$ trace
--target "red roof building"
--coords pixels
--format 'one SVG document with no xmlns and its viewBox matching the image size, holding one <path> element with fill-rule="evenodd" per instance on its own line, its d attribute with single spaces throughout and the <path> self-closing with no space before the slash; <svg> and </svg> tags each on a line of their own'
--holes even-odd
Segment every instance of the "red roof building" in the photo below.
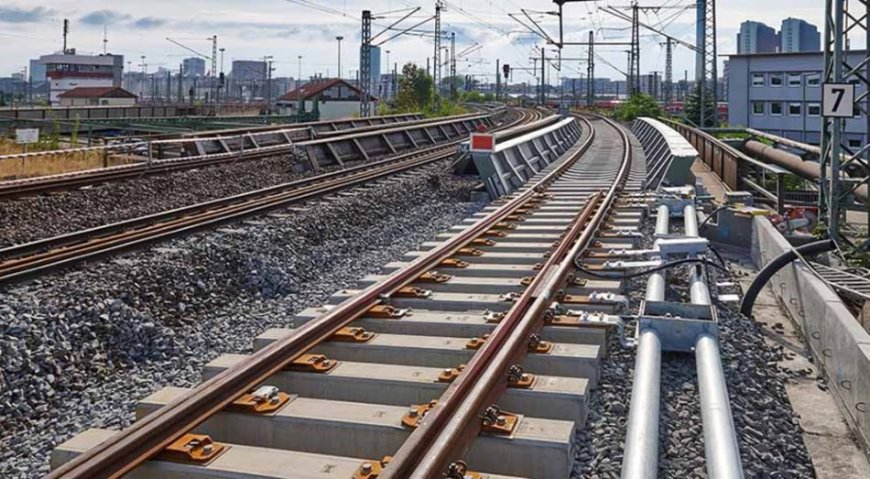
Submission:
<svg viewBox="0 0 870 479">
<path fill-rule="evenodd" d="M 296 114 L 301 100 L 307 113 L 315 110 L 315 101 L 317 102 L 316 109 L 320 112 L 320 120 L 326 120 L 351 117 L 359 114 L 359 106 L 362 93 L 359 88 L 342 79 L 315 79 L 296 89 L 289 92 L 278 98 L 277 105 L 282 115 L 291 115 Z M 378 99 L 370 94 L 370 100 L 373 104 L 373 108 L 377 108 Z"/>
<path fill-rule="evenodd" d="M 121 106 L 134 105 L 137 99 L 136 95 L 120 87 L 78 87 L 57 95 L 62 106 Z"/>
</svg>

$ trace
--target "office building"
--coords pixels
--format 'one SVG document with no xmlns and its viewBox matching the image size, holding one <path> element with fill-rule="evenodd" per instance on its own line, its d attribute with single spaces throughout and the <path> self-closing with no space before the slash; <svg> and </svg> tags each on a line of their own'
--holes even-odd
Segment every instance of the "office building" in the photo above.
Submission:
<svg viewBox="0 0 870 479">
<path fill-rule="evenodd" d="M 741 24 L 737 38 L 738 54 L 775 53 L 779 46 L 779 39 L 775 29 L 759 22 L 751 21 L 746 21 Z"/>
<path fill-rule="evenodd" d="M 46 75 L 46 65 L 42 64 L 39 59 L 31 59 L 29 62 L 29 80 L 35 84 L 45 82 L 47 78 Z"/>
<path fill-rule="evenodd" d="M 784 53 L 799 52 L 807 52 L 820 51 L 820 34 L 817 27 L 803 20 L 792 18 L 783 19 L 780 35 L 780 52 Z"/>
<path fill-rule="evenodd" d="M 257 61 L 247 60 L 233 60 L 230 75 L 236 84 L 242 83 L 263 82 L 267 77 L 267 63 L 261 60 Z"/>
<path fill-rule="evenodd" d="M 799 52 L 749 55 L 730 55 L 728 65 L 729 110 L 728 123 L 735 127 L 749 127 L 806 143 L 817 145 L 820 141 L 821 121 L 821 81 L 823 65 L 823 52 Z M 845 141 L 848 146 L 857 148 L 869 142 L 865 137 L 866 124 L 864 118 L 857 117 L 845 120 Z M 864 50 L 848 52 L 848 62 L 853 65 L 861 62 L 866 55 Z M 856 98 L 863 94 L 863 87 L 856 85 Z"/>
<path fill-rule="evenodd" d="M 206 70 L 206 62 L 204 58 L 192 57 L 190 58 L 185 58 L 182 63 L 185 78 L 201 77 L 205 76 Z"/>
<path fill-rule="evenodd" d="M 40 56 L 39 62 L 46 66 L 46 76 L 50 82 L 49 95 L 49 100 L 52 105 L 59 105 L 59 95 L 65 92 L 80 87 L 121 87 L 124 62 L 124 57 L 120 55 L 105 54 L 97 55 L 77 55 L 74 49 L 68 49 L 67 52 Z"/>
</svg>

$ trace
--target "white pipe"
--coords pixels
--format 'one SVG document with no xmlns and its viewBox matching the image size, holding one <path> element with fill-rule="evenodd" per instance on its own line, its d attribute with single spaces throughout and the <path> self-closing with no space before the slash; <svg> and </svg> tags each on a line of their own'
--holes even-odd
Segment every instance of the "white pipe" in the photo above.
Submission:
<svg viewBox="0 0 870 479">
<path fill-rule="evenodd" d="M 661 363 L 661 345 L 659 335 L 654 330 L 646 330 L 641 333 L 638 339 L 635 369 L 630 406 L 622 471 L 622 479 L 653 479 L 657 477 L 659 449 L 659 417 L 661 396 L 660 389 Z M 665 272 L 663 270 L 650 275 L 647 286 L 646 301 L 663 301 L 665 297 Z M 656 235 L 668 234 L 669 222 L 669 208 L 663 205 L 657 211 Z"/>
</svg>

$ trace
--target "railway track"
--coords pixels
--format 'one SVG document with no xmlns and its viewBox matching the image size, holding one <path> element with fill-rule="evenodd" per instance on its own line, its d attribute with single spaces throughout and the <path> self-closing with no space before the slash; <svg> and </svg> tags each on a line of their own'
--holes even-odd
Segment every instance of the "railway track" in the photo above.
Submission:
<svg viewBox="0 0 870 479">
<path fill-rule="evenodd" d="M 412 127 L 425 128 L 430 125 L 440 129 L 438 125 L 446 122 L 463 122 L 474 123 L 484 116 L 471 114 L 439 119 L 415 119 L 330 131 L 316 131 L 312 128 L 286 128 L 282 130 L 269 130 L 259 133 L 245 132 L 241 134 L 229 135 L 215 138 L 209 135 L 198 136 L 182 139 L 161 140 L 148 144 L 146 158 L 136 163 L 85 171 L 27 179 L 0 181 L 0 201 L 28 195 L 34 195 L 138 178 L 144 176 L 214 166 L 222 164 L 266 158 L 272 156 L 291 153 L 305 149 L 307 145 L 320 145 L 330 141 L 348 140 L 360 144 L 355 138 L 375 135 L 380 132 L 394 131 Z M 163 149 L 190 149 L 179 158 L 160 159 Z M 423 145 L 437 143 L 437 139 L 430 136 Z M 375 154 L 362 153 L 367 159 Z M 266 135 L 258 141 L 254 135 Z M 453 134 L 466 133 L 457 129 Z M 444 133 L 444 138 L 450 140 L 448 133 Z M 316 163 L 312 168 L 318 170 Z M 341 165 L 341 158 L 336 161 Z"/>
<path fill-rule="evenodd" d="M 641 190 L 645 167 L 643 159 L 633 157 L 628 134 L 608 119 L 583 119 L 585 138 L 562 159 L 532 178 L 524 188 L 393 264 L 385 265 L 383 274 L 364 278 L 357 289 L 337 292 L 326 306 L 301 311 L 291 329 L 269 330 L 256 340 L 254 355 L 223 355 L 206 366 L 203 383 L 192 390 L 166 388 L 139 403 L 136 424 L 121 433 L 92 429 L 60 446 L 53 455 L 53 478 L 116 477 L 134 470 L 134 477 L 331 477 L 339 478 L 472 477 L 569 477 L 574 458 L 576 430 L 584 427 L 588 395 L 596 385 L 598 363 L 605 353 L 608 331 L 619 327 L 620 281 L 593 279 L 575 268 L 575 258 L 582 257 L 586 268 L 594 269 L 599 260 L 591 253 L 629 247 L 638 239 L 646 208 Z"/>
<path fill-rule="evenodd" d="M 96 259 L 206 228 L 233 221 L 339 191 L 432 164 L 453 156 L 458 140 L 417 151 L 284 184 L 107 225 L 0 249 L 0 284 L 30 278 L 83 261 Z M 535 121 L 541 119 L 542 113 L 532 110 L 522 110 L 516 119 L 500 128 L 502 136 L 518 135 L 535 126 Z"/>
</svg>

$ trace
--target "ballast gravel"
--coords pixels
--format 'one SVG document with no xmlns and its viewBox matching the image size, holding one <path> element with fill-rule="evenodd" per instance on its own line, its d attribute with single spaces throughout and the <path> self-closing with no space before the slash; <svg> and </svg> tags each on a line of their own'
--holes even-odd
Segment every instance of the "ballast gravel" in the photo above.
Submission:
<svg viewBox="0 0 870 479">
<path fill-rule="evenodd" d="M 394 260 L 480 209 L 484 204 L 469 202 L 473 181 L 445 177 L 440 169 L 431 168 L 356 190 L 354 195 L 341 195 L 162 244 L 155 247 L 0 290 L 0 438 L 0 478 L 38 477 L 48 472 L 48 457 L 54 446 L 89 427 L 116 428 L 131 424 L 136 401 L 167 385 L 190 387 L 198 383 L 203 365 L 223 352 L 249 353 L 253 338 L 269 327 L 288 326 L 295 313 L 307 307 L 323 304 L 328 296 Z"/>
<path fill-rule="evenodd" d="M 0 202 L 0 247 L 8 246 L 81 230 L 229 196 L 301 179 L 312 175 L 312 172 L 298 172 L 293 169 L 296 160 L 287 154 L 268 158 L 225 164 L 217 166 L 142 177 L 125 181 L 89 186 L 80 189 L 56 192 Z M 329 172 L 330 167 L 320 171 Z"/>
<path fill-rule="evenodd" d="M 781 347 L 772 347 L 764 342 L 761 325 L 742 316 L 735 304 L 717 304 L 720 329 L 720 350 L 743 467 L 747 478 L 815 478 L 815 472 L 804 443 L 799 418 L 792 409 L 784 385 L 795 373 L 777 366 L 785 353 Z M 635 363 L 635 351 L 622 349 L 615 337 L 610 339 L 609 356 L 602 361 L 598 389 L 591 395 L 586 429 L 577 433 L 578 445 L 573 478 L 620 478 Z M 707 477 L 703 430 L 694 355 L 690 353 L 663 353 L 662 358 L 658 477 L 679 479 Z M 688 302 L 688 267 L 679 267 L 668 272 L 667 299 Z M 635 312 L 646 292 L 646 279 L 630 279 L 627 289 L 632 306 Z M 674 231 L 681 231 L 681 224 L 671 226 Z M 716 281 L 728 281 L 723 273 Z M 653 238 L 651 228 L 644 237 Z"/>
</svg>

